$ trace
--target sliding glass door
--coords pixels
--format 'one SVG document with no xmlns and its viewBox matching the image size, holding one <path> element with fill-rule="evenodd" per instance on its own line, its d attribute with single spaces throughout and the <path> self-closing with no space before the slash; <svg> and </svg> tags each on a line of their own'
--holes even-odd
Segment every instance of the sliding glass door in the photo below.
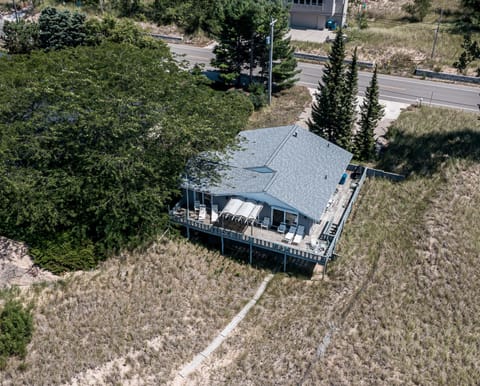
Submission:
<svg viewBox="0 0 480 386">
<path fill-rule="evenodd" d="M 288 225 L 291 225 L 297 222 L 297 214 L 285 210 L 273 208 L 272 211 L 272 226 L 277 227 L 281 224 L 280 223 L 284 222 Z"/>
</svg>

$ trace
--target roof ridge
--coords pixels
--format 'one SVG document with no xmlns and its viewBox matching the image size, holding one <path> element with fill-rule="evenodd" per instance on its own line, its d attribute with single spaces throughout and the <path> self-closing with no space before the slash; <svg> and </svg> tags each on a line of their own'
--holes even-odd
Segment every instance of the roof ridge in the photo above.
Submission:
<svg viewBox="0 0 480 386">
<path fill-rule="evenodd" d="M 298 127 L 294 124 L 291 129 L 282 141 L 277 148 L 272 154 L 267 161 L 266 160 L 265 166 L 269 165 L 270 161 L 271 163 L 272 161 L 280 151 L 282 148 L 286 143 L 293 133 L 297 128 Z"/>
<path fill-rule="evenodd" d="M 296 130 L 298 126 L 294 124 L 291 129 L 277 148 L 272 154 L 265 164 L 266 167 L 270 162 L 274 161 L 273 160 L 283 147 Z M 271 179 L 264 188 L 263 192 L 267 192 L 276 179 L 278 175 L 278 171 L 275 170 L 274 174 Z"/>
</svg>

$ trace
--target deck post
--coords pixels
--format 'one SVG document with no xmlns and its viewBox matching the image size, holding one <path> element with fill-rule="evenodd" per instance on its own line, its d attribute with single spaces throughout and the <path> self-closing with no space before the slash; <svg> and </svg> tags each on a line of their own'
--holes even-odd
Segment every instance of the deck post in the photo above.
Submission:
<svg viewBox="0 0 480 386">
<path fill-rule="evenodd" d="M 286 252 L 284 252 L 284 264 L 283 262 L 284 268 L 284 272 L 286 272 L 287 256 Z"/>
<path fill-rule="evenodd" d="M 221 253 L 223 256 L 224 252 L 224 242 L 223 231 L 222 229 L 221 240 Z"/>
<path fill-rule="evenodd" d="M 251 238 L 250 241 L 250 256 L 249 254 L 250 261 L 250 265 L 252 265 L 253 255 L 253 243 Z"/>
</svg>

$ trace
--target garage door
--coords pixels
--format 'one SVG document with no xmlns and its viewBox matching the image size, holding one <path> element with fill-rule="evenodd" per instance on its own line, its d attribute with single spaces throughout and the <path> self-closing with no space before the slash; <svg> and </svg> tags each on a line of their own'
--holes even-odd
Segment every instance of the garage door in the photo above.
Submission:
<svg viewBox="0 0 480 386">
<path fill-rule="evenodd" d="M 314 15 L 302 13 L 291 13 L 291 26 L 294 27 L 300 27 L 307 28 L 316 29 L 318 28 L 317 23 L 317 15 Z"/>
</svg>

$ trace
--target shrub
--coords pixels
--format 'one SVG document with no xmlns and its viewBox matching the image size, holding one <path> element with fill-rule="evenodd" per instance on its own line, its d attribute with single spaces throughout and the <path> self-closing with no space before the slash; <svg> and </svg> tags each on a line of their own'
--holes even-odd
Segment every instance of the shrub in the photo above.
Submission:
<svg viewBox="0 0 480 386">
<path fill-rule="evenodd" d="M 17 355 L 24 358 L 26 354 L 26 347 L 31 339 L 33 331 L 33 318 L 30 310 L 23 307 L 21 303 L 15 300 L 9 299 L 5 304 L 1 313 L 0 314 L 0 364 L 4 367 L 6 363 L 6 358 L 10 356 Z"/>
<path fill-rule="evenodd" d="M 259 109 L 267 104 L 267 95 L 265 91 L 264 85 L 261 83 L 256 82 L 252 82 L 248 87 L 249 95 L 249 97 L 253 105 L 255 110 L 259 110 Z"/>
<path fill-rule="evenodd" d="M 415 69 L 415 63 L 412 58 L 408 53 L 402 52 L 397 52 L 389 57 L 385 62 L 381 63 L 381 67 L 387 72 L 394 71 L 405 71 L 412 74 Z"/>
<path fill-rule="evenodd" d="M 366 12 L 362 12 L 357 15 L 357 22 L 360 29 L 367 29 L 368 27 L 368 23 L 367 16 Z"/>
<path fill-rule="evenodd" d="M 63 232 L 57 238 L 43 242 L 30 250 L 36 264 L 56 274 L 72 270 L 85 270 L 95 267 L 99 260 L 96 258 L 94 245 L 89 239 L 78 239 L 70 232 Z"/>
<path fill-rule="evenodd" d="M 404 11 L 410 15 L 410 20 L 419 22 L 423 20 L 427 14 L 431 6 L 431 0 L 414 0 L 413 3 L 406 4 L 402 7 Z"/>
</svg>

